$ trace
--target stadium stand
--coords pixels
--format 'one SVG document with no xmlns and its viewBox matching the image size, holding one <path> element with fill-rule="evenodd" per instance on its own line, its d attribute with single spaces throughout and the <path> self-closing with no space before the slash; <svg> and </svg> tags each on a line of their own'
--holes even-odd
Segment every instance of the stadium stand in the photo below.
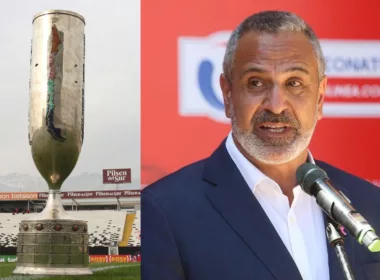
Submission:
<svg viewBox="0 0 380 280">
<path fill-rule="evenodd" d="M 73 218 L 88 221 L 89 242 L 91 247 L 103 246 L 108 247 L 115 243 L 122 246 L 126 246 L 139 247 L 140 242 L 139 238 L 140 212 L 138 209 L 135 213 L 129 213 L 122 210 L 85 210 L 81 211 L 67 211 Z M 21 220 L 25 219 L 31 215 L 35 215 L 34 213 L 28 214 L 18 214 L 0 213 L 0 246 L 9 247 L 17 247 L 17 235 L 19 230 L 18 226 Z M 124 240 L 128 240 L 125 244 L 120 244 Z"/>
<path fill-rule="evenodd" d="M 69 215 L 76 219 L 84 220 L 88 222 L 89 243 L 89 255 L 124 255 L 139 256 L 140 246 L 140 190 L 108 190 L 106 191 L 91 191 L 63 192 L 62 199 L 63 206 Z M 20 221 L 24 220 L 42 211 L 46 203 L 47 193 L 28 192 L 16 192 L 12 193 L 0 192 L 0 255 L 16 255 L 17 243 Z"/>
<path fill-rule="evenodd" d="M 26 217 L 23 215 L 18 215 L 6 214 L 0 213 L 0 246 L 7 247 L 16 247 L 18 230 L 19 230 L 18 225 L 21 219 L 19 221 L 18 217 Z"/>
</svg>

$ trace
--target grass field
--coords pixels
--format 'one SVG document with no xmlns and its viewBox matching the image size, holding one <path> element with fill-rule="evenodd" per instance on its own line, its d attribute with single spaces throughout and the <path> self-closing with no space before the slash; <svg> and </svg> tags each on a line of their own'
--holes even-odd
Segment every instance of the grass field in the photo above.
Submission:
<svg viewBox="0 0 380 280">
<path fill-rule="evenodd" d="M 92 276 L 56 276 L 52 277 L 38 276 L 17 276 L 12 274 L 12 271 L 16 268 L 16 263 L 0 263 L 0 279 L 7 280 L 16 280 L 20 279 L 24 280 L 33 279 L 41 279 L 46 280 L 55 279 L 53 280 L 60 279 L 64 280 L 71 279 L 100 279 L 104 280 L 108 279 L 117 280 L 140 280 L 140 263 L 91 263 L 90 266 L 94 273 Z"/>
</svg>

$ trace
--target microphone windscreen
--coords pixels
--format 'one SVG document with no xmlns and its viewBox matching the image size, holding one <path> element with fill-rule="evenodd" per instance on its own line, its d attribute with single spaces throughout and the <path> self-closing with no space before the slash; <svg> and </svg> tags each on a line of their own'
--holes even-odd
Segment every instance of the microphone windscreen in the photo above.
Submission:
<svg viewBox="0 0 380 280">
<path fill-rule="evenodd" d="M 304 191 L 310 195 L 312 195 L 313 190 L 312 189 L 313 186 L 315 182 L 319 179 L 328 179 L 327 173 L 317 166 L 311 163 L 304 163 L 297 169 L 296 174 L 297 181 L 298 183 Z"/>
</svg>

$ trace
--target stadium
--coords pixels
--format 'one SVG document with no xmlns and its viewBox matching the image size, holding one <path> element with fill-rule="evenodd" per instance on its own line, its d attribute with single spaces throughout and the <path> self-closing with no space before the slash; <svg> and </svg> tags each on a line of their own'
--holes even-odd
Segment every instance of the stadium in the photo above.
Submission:
<svg viewBox="0 0 380 280">
<path fill-rule="evenodd" d="M 79 191 L 61 192 L 61 198 L 64 208 L 70 216 L 87 221 L 89 237 L 89 257 L 90 267 L 95 271 L 99 270 L 106 275 L 111 278 L 110 273 L 112 273 L 112 279 L 116 279 L 119 272 L 121 279 L 140 279 L 138 278 L 125 278 L 126 275 L 139 277 L 140 247 L 140 190 L 110 190 L 108 191 Z M 9 276 L 16 265 L 17 255 L 17 238 L 19 230 L 19 223 L 33 215 L 42 211 L 45 206 L 48 192 L 0 192 L 0 260 L 1 264 L 0 277 Z M 104 268 L 116 267 L 111 271 L 104 271 Z"/>
</svg>

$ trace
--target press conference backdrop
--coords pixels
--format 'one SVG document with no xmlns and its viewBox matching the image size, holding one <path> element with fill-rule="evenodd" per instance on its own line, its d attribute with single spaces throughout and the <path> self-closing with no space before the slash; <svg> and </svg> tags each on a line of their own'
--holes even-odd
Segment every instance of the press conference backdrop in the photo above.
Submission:
<svg viewBox="0 0 380 280">
<path fill-rule="evenodd" d="M 225 118 L 222 97 L 218 82 L 219 76 L 222 70 L 222 61 L 225 48 L 230 33 L 241 20 L 251 14 L 262 10 L 281 9 L 295 12 L 309 22 L 319 36 L 327 62 L 327 74 L 329 79 L 324 108 L 324 119 L 319 123 L 311 145 L 311 151 L 315 158 L 323 160 L 380 185 L 380 171 L 377 163 L 380 157 L 379 141 L 380 115 L 380 30 L 378 26 L 376 3 L 374 0 L 348 2 L 344 0 L 322 0 L 305 2 L 301 0 L 259 0 L 254 2 L 246 0 L 197 0 L 189 1 L 167 0 L 154 1 L 142 0 L 142 7 L 142 136 L 142 185 L 149 184 L 191 162 L 209 156 L 230 130 L 229 120 Z"/>
</svg>

